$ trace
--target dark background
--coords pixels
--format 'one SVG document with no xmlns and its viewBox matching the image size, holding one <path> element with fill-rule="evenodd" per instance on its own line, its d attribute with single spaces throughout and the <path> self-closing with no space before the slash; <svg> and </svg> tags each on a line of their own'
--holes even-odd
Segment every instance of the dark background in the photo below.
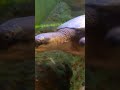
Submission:
<svg viewBox="0 0 120 90">
<path fill-rule="evenodd" d="M 119 74 L 120 68 L 120 64 L 119 66 L 120 60 L 120 37 L 119 39 L 120 33 L 120 27 L 119 29 L 120 23 L 119 24 L 120 16 L 119 18 L 120 13 L 119 11 L 120 5 L 119 0 L 116 1 L 112 0 L 86 0 L 85 8 L 86 18 L 86 51 L 85 58 L 86 66 L 85 64 L 86 70 L 86 90 L 118 90 L 120 89 L 119 84 L 120 86 L 120 72 Z"/>
<path fill-rule="evenodd" d="M 34 79 L 35 75 L 34 68 L 35 70 L 34 53 L 34 45 L 33 43 L 34 41 L 32 38 L 31 41 L 27 42 L 20 41 L 20 42 L 13 44 L 12 43 L 12 47 L 19 47 L 19 48 L 15 53 L 15 50 L 12 50 L 11 46 L 7 45 L 7 47 L 3 49 L 1 47 L 0 52 L 0 86 L 0 90 L 34 90 Z M 17 18 L 29 16 L 31 16 L 35 15 L 35 11 L 34 13 L 35 7 L 35 1 L 33 0 L 0 0 L 0 24 L 2 24 L 7 21 L 12 19 Z M 32 35 L 31 33 L 30 36 L 33 38 L 34 38 L 34 30 Z M 3 42 L 1 41 L 0 43 L 3 44 L 5 44 L 3 40 Z M 24 51 L 26 50 L 29 50 L 29 52 Z M 7 58 L 8 57 L 10 58 Z"/>
</svg>

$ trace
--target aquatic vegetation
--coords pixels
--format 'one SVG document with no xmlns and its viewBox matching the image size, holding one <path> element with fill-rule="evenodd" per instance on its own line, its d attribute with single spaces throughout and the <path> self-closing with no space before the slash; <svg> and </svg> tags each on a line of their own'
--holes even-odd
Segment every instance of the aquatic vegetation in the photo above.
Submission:
<svg viewBox="0 0 120 90">
<path fill-rule="evenodd" d="M 49 62 L 53 62 L 53 63 L 55 62 L 59 64 L 64 62 L 70 65 L 72 69 L 73 73 L 73 75 L 71 79 L 71 83 L 70 83 L 71 85 L 70 90 L 77 90 L 82 87 L 84 86 L 85 80 L 85 68 L 84 63 L 85 65 L 85 60 L 82 58 L 75 56 L 73 56 L 69 54 L 59 51 L 50 51 L 52 52 L 37 53 L 36 56 L 36 65 L 38 65 L 42 62 L 43 64 L 43 62 L 47 64 Z M 36 75 L 38 74 L 36 71 Z"/>
</svg>

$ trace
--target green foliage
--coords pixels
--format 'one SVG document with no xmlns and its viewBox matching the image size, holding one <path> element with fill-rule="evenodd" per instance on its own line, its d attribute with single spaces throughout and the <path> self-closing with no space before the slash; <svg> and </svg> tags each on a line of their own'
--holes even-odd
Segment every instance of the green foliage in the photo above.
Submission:
<svg viewBox="0 0 120 90">
<path fill-rule="evenodd" d="M 44 20 L 44 24 L 46 21 L 48 23 L 61 22 L 61 23 L 66 22 L 66 21 L 71 19 L 72 18 L 71 13 L 70 7 L 64 2 L 59 2 L 55 7 L 50 13 L 48 16 L 48 18 L 46 18 L 45 22 Z"/>
<path fill-rule="evenodd" d="M 58 23 L 64 23 L 66 21 L 71 19 L 72 18 L 71 13 L 71 11 L 68 5 L 64 2 L 60 1 L 51 11 L 50 13 L 49 11 L 49 14 L 46 13 L 47 16 L 45 20 L 44 18 L 44 22 L 43 20 L 41 25 L 40 23 L 41 26 L 43 24 L 46 25 Z M 38 33 L 49 32 L 57 30 L 55 29 L 60 25 L 55 25 L 57 26 L 52 26 L 41 28 L 37 28 L 35 32 Z M 39 19 L 37 17 L 36 15 L 36 19 Z"/>
<path fill-rule="evenodd" d="M 47 16 L 51 11 L 52 9 L 53 11 L 53 9 L 56 5 L 59 0 L 35 0 L 35 15 L 36 19 L 35 20 L 36 24 L 40 24 L 43 20 L 44 21 Z"/>
</svg>

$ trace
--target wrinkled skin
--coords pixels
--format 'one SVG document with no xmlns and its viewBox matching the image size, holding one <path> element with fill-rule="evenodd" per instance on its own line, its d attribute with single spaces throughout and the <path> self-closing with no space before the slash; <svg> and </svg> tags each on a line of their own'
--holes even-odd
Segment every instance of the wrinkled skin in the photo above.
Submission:
<svg viewBox="0 0 120 90">
<path fill-rule="evenodd" d="M 55 32 L 45 33 L 40 34 L 36 36 L 35 35 L 36 47 L 36 51 L 40 52 L 54 50 L 59 50 L 70 53 L 74 55 L 79 55 L 84 56 L 85 47 L 84 49 L 85 43 L 85 39 L 81 40 L 82 39 L 85 35 L 85 31 L 83 30 L 78 30 L 81 32 L 76 32 L 76 30 L 68 28 L 63 28 L 65 29 L 61 29 Z M 81 41 L 79 42 L 80 39 Z M 82 46 L 81 44 L 82 42 Z"/>
<path fill-rule="evenodd" d="M 85 52 L 85 16 L 84 14 L 80 16 L 78 16 L 64 23 L 57 28 L 56 32 L 52 32 L 39 34 L 35 36 L 36 47 L 35 51 L 40 52 L 48 51 L 53 50 L 59 50 L 70 53 L 74 55 L 84 56 Z"/>
<path fill-rule="evenodd" d="M 13 59 L 11 60 L 18 59 L 31 59 L 29 58 L 33 57 L 34 53 L 34 26 L 34 16 L 27 16 L 29 17 L 24 17 L 12 19 L 7 21 L 0 25 L 0 43 L 1 41 L 0 48 L 0 60 L 8 60 Z M 30 52 L 32 53 L 29 53 Z"/>
</svg>

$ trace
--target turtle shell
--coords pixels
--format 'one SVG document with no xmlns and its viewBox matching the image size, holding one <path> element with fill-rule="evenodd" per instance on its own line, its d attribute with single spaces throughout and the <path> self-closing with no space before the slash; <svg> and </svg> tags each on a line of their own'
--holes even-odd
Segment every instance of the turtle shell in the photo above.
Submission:
<svg viewBox="0 0 120 90">
<path fill-rule="evenodd" d="M 85 28 L 85 15 L 81 15 L 81 16 L 76 17 L 66 22 L 58 27 L 57 29 L 68 28 L 70 28 L 80 30 L 81 28 Z"/>
</svg>

